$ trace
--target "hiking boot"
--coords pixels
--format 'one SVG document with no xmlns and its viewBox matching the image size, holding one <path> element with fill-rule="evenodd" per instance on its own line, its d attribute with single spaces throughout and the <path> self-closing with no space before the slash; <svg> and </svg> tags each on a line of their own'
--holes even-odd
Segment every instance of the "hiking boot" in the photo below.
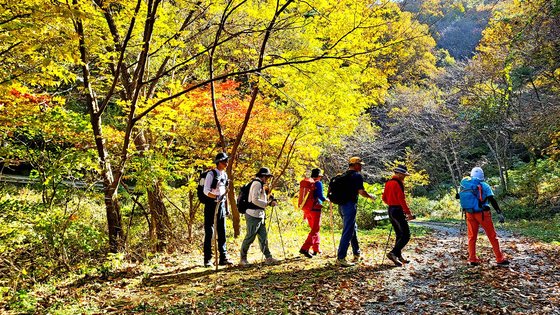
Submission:
<svg viewBox="0 0 560 315">
<path fill-rule="evenodd" d="M 475 261 L 473 262 L 469 262 L 470 266 L 479 266 L 481 263 L 479 261 Z"/>
<path fill-rule="evenodd" d="M 400 263 L 398 259 L 398 258 L 394 253 L 390 252 L 387 254 L 387 258 L 393 262 L 396 266 L 401 267 L 402 265 L 401 261 Z"/>
<path fill-rule="evenodd" d="M 241 258 L 239 262 L 239 265 L 244 266 L 244 265 L 248 265 L 249 264 L 246 258 Z"/>
<path fill-rule="evenodd" d="M 269 257 L 265 259 L 265 263 L 268 264 L 275 264 L 279 262 L 280 261 L 272 257 Z"/>
<path fill-rule="evenodd" d="M 299 252 L 301 254 L 308 258 L 312 258 L 313 257 L 309 252 L 309 250 L 300 249 Z"/>
<path fill-rule="evenodd" d="M 323 254 L 322 253 L 322 251 L 318 250 L 316 252 L 315 250 L 312 254 L 312 256 L 315 256 Z"/>
<path fill-rule="evenodd" d="M 206 260 L 204 263 L 204 267 L 212 267 L 213 265 L 212 261 L 210 260 Z"/>
<path fill-rule="evenodd" d="M 355 265 L 354 263 L 350 262 L 349 262 L 345 259 L 337 259 L 336 264 L 342 267 L 350 267 Z"/>
<path fill-rule="evenodd" d="M 402 257 L 402 255 L 398 255 L 400 256 L 397 256 L 399 260 L 402 264 L 406 264 L 410 263 L 410 261 Z"/>
<path fill-rule="evenodd" d="M 228 265 L 232 265 L 234 264 L 233 261 L 232 261 L 227 257 L 219 260 L 219 265 L 224 266 Z"/>
<path fill-rule="evenodd" d="M 361 261 L 361 256 L 359 255 L 354 255 L 353 258 L 352 262 L 353 261 L 355 263 L 357 263 Z"/>
<path fill-rule="evenodd" d="M 506 259 L 502 261 L 497 263 L 498 266 L 508 266 L 510 264 L 509 260 Z"/>
</svg>

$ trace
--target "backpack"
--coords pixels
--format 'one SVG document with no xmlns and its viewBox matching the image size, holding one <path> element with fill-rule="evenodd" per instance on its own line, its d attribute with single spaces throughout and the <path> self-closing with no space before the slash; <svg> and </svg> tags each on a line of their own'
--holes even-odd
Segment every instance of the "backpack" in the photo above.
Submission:
<svg viewBox="0 0 560 315">
<path fill-rule="evenodd" d="M 204 204 L 205 204 L 216 201 L 212 198 L 211 198 L 204 194 L 204 186 L 206 177 L 209 172 L 213 172 L 214 178 L 213 176 L 213 180 L 211 184 L 211 189 L 215 189 L 217 187 L 218 181 L 218 175 L 216 169 L 211 169 L 213 170 L 209 170 L 201 172 L 198 183 L 197 190 L 197 196 L 200 202 Z"/>
<path fill-rule="evenodd" d="M 481 181 L 476 178 L 466 177 L 462 179 L 460 186 L 459 196 L 461 208 L 465 211 L 469 213 L 475 213 L 483 211 L 483 206 L 484 200 L 482 197 L 482 188 Z"/>
<path fill-rule="evenodd" d="M 300 183 L 298 203 L 300 209 L 311 209 L 316 201 L 314 196 L 315 194 L 315 181 L 311 178 L 304 178 Z"/>
<path fill-rule="evenodd" d="M 345 173 L 339 174 L 332 178 L 329 183 L 327 196 L 330 201 L 335 204 L 340 205 L 345 203 L 350 200 L 350 194 L 348 191 L 348 180 L 353 172 L 347 171 Z"/>
<path fill-rule="evenodd" d="M 237 209 L 240 214 L 245 214 L 247 209 L 251 208 L 252 209 L 264 209 L 255 205 L 251 202 L 249 202 L 249 194 L 251 186 L 255 181 L 262 183 L 260 180 L 254 179 L 248 183 L 241 187 L 237 200 Z"/>
</svg>

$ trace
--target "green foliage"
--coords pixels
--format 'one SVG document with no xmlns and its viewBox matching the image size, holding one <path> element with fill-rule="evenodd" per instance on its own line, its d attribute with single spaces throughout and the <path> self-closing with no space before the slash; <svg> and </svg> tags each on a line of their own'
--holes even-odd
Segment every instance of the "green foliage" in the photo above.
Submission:
<svg viewBox="0 0 560 315">
<path fill-rule="evenodd" d="M 376 214 L 372 211 L 377 210 L 381 210 L 386 211 L 386 205 L 382 202 L 381 197 L 383 190 L 384 185 L 377 183 L 372 184 L 364 183 L 364 187 L 366 191 L 373 195 L 377 197 L 375 201 L 372 202 L 371 200 L 358 196 L 358 208 L 356 220 L 359 229 L 364 229 L 368 230 L 375 227 L 374 217 L 378 214 Z"/>
<path fill-rule="evenodd" d="M 36 309 L 37 305 L 37 299 L 26 290 L 18 290 L 12 298 L 8 303 L 9 308 L 22 313 L 34 313 Z"/>
<path fill-rule="evenodd" d="M 26 307 L 32 299 L 25 294 L 19 294 L 14 290 L 26 290 L 31 282 L 42 281 L 58 274 L 83 261 L 88 261 L 103 251 L 106 241 L 106 236 L 103 231 L 102 216 L 98 214 L 99 205 L 86 200 L 68 200 L 64 207 L 54 206 L 49 209 L 40 200 L 40 195 L 26 188 L 18 189 L 3 187 L 5 194 L 0 200 L 0 259 L 7 264 L 2 266 L 0 274 L 0 283 L 7 284 L 10 289 L 2 295 L 12 296 L 13 302 L 22 307 Z"/>
<path fill-rule="evenodd" d="M 542 241 L 560 245 L 560 214 L 556 214 L 555 216 L 548 218 L 544 220 L 528 220 L 524 219 L 513 221 L 506 221 L 506 226 L 507 228 Z"/>
<path fill-rule="evenodd" d="M 560 206 L 560 165 L 559 161 L 547 160 L 539 160 L 534 163 L 520 163 L 516 169 L 509 172 L 510 184 L 510 196 L 504 196 L 504 206 L 512 218 L 523 218 L 527 219 L 540 218 L 547 218 L 557 212 Z"/>
</svg>

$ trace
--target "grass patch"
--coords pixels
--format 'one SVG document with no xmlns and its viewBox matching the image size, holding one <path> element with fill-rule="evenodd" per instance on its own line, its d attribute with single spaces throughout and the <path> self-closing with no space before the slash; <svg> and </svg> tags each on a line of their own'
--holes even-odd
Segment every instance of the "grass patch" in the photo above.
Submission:
<svg viewBox="0 0 560 315">
<path fill-rule="evenodd" d="M 541 241 L 557 245 L 560 245 L 560 216 L 558 215 L 550 220 L 521 220 L 509 222 L 506 223 L 506 227 L 510 230 L 517 233 L 540 240 Z"/>
</svg>

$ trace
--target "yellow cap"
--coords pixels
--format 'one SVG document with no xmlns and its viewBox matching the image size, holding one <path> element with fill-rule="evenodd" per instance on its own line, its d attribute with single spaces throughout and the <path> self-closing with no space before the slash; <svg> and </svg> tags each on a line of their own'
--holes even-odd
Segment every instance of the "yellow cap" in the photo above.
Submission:
<svg viewBox="0 0 560 315">
<path fill-rule="evenodd" d="M 349 160 L 349 165 L 358 164 L 364 165 L 364 164 L 361 158 L 359 157 L 351 157 Z"/>
</svg>

